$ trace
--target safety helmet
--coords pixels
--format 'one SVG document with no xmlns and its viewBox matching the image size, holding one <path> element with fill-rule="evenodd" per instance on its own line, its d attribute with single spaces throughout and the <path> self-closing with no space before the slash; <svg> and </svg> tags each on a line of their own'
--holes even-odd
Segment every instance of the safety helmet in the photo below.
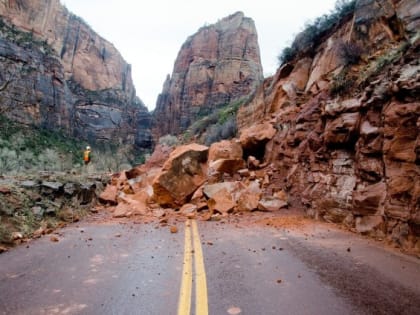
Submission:
<svg viewBox="0 0 420 315">
<path fill-rule="evenodd" d="M 90 150 L 91 148 L 92 147 L 88 146 L 87 145 L 86 150 Z"/>
</svg>

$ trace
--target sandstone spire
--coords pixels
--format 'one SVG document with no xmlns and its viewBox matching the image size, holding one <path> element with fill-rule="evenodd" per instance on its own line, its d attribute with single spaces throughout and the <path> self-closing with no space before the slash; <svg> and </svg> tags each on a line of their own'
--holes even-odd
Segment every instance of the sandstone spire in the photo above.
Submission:
<svg viewBox="0 0 420 315">
<path fill-rule="evenodd" d="M 165 82 L 163 90 L 158 98 L 154 115 L 155 128 L 154 133 L 157 137 L 167 134 L 178 134 L 186 129 L 198 116 L 202 116 L 212 112 L 216 108 L 225 105 L 232 101 L 253 93 L 258 85 L 262 82 L 263 76 L 256 30 L 253 20 L 244 16 L 243 12 L 238 12 L 223 19 L 212 25 L 202 27 L 183 44 L 175 62 L 172 76 Z"/>
</svg>

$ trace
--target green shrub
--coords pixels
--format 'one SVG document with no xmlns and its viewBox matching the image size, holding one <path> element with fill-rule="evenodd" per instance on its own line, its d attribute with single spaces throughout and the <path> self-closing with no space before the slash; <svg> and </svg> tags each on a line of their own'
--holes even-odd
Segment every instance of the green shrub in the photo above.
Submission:
<svg viewBox="0 0 420 315">
<path fill-rule="evenodd" d="M 361 57 L 363 53 L 363 49 L 358 45 L 354 43 L 350 42 L 340 42 L 338 45 L 339 52 L 339 56 L 342 61 L 345 65 L 350 65 L 358 63 L 361 59 Z"/>
<path fill-rule="evenodd" d="M 218 123 L 211 126 L 210 127 L 206 132 L 204 141 L 205 145 L 209 146 L 210 145 L 215 142 L 225 139 L 227 139 L 231 138 L 235 136 L 237 132 L 236 121 L 236 117 L 234 116 L 229 117 L 224 123 Z"/>
<path fill-rule="evenodd" d="M 237 112 L 242 104 L 244 103 L 244 99 L 239 99 L 219 108 L 209 115 L 195 122 L 190 128 L 190 129 L 186 135 L 187 135 L 190 140 L 191 134 L 196 135 L 204 135 L 201 137 L 204 144 L 209 145 L 220 140 L 232 138 L 236 135 L 236 116 Z"/>
<path fill-rule="evenodd" d="M 236 119 L 236 117 L 231 117 L 223 123 L 222 126 L 220 134 L 221 139 L 229 139 L 235 137 L 237 132 Z"/>
<path fill-rule="evenodd" d="M 387 66 L 395 62 L 401 58 L 406 50 L 410 47 L 410 42 L 402 42 L 398 47 L 387 50 L 386 52 L 379 56 L 374 60 L 362 71 L 357 83 L 361 84 L 366 83 L 369 79 L 377 75 L 383 71 Z"/>
<path fill-rule="evenodd" d="M 239 99 L 228 104 L 212 114 L 209 120 L 212 124 L 207 125 L 205 130 L 204 141 L 205 145 L 210 145 L 215 142 L 219 141 L 223 139 L 227 139 L 231 138 L 235 136 L 237 132 L 236 121 L 236 116 L 237 112 L 242 104 L 244 103 L 244 99 Z"/>
<path fill-rule="evenodd" d="M 355 82 L 354 78 L 350 77 L 348 68 L 344 67 L 337 75 L 333 77 L 330 87 L 329 91 L 331 96 L 343 95 L 346 93 L 354 86 Z"/>
<path fill-rule="evenodd" d="M 198 135 L 202 133 L 210 126 L 218 122 L 219 118 L 219 110 L 218 112 L 217 110 L 212 113 L 198 120 L 191 125 L 190 129 L 192 133 L 193 134 Z"/>
<path fill-rule="evenodd" d="M 167 135 L 160 137 L 158 143 L 159 141 L 159 144 L 171 147 L 179 144 L 179 141 L 177 137 L 173 135 L 167 134 Z"/>
<path fill-rule="evenodd" d="M 278 60 L 280 64 L 285 64 L 283 63 L 291 62 L 295 57 L 297 52 L 295 51 L 297 50 L 291 47 L 285 47 L 282 51 L 280 55 L 278 56 Z"/>
<path fill-rule="evenodd" d="M 7 244 L 12 242 L 11 236 L 11 232 L 3 222 L 2 221 L 0 216 L 0 244 L 3 243 Z"/>
<path fill-rule="evenodd" d="M 311 23 L 306 23 L 303 31 L 296 36 L 290 47 L 285 47 L 279 55 L 278 58 L 279 65 L 289 62 L 296 58 L 300 53 L 313 52 L 313 48 L 317 45 L 324 35 L 325 35 L 340 23 L 343 18 L 354 12 L 356 3 L 356 0 L 338 0 L 335 4 L 334 10 L 328 15 L 324 15 L 316 19 Z"/>
<path fill-rule="evenodd" d="M 41 152 L 38 156 L 39 165 L 41 166 L 43 170 L 48 171 L 62 171 L 63 169 L 61 168 L 60 157 L 57 151 L 53 150 L 55 149 L 46 148 L 45 150 Z"/>
<path fill-rule="evenodd" d="M 181 137 L 182 139 L 182 143 L 186 143 L 191 141 L 192 137 L 192 133 L 191 130 L 188 130 L 184 132 Z"/>
<path fill-rule="evenodd" d="M 236 116 L 237 112 L 242 104 L 243 102 L 243 100 L 238 100 L 231 103 L 227 106 L 223 108 L 221 108 L 218 112 L 218 121 L 217 119 L 218 124 L 224 124 L 224 123 L 232 118 L 232 116 Z"/>
<path fill-rule="evenodd" d="M 19 231 L 26 237 L 30 236 L 33 232 L 35 230 L 40 227 L 40 220 L 35 218 L 35 216 L 30 209 L 26 209 L 22 211 L 18 211 L 21 213 L 15 213 L 13 217 L 10 218 L 10 221 L 18 231 Z"/>
<path fill-rule="evenodd" d="M 16 151 L 11 149 L 5 148 L 1 148 L 0 151 L 0 174 L 4 174 L 9 173 L 17 168 L 18 164 L 18 161 Z"/>
<path fill-rule="evenodd" d="M 199 120 L 192 124 L 191 127 L 192 134 L 200 134 L 204 132 L 209 126 L 217 122 L 217 120 L 215 120 L 211 119 L 217 116 L 213 115 L 212 116 L 206 117 Z"/>
</svg>

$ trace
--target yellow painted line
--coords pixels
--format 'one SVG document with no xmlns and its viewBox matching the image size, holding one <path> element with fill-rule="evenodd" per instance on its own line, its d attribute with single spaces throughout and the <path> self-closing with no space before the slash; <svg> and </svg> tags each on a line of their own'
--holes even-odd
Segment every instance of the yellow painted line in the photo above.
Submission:
<svg viewBox="0 0 420 315">
<path fill-rule="evenodd" d="M 185 226 L 185 236 L 184 255 L 182 276 L 180 294 L 178 308 L 178 315 L 190 315 L 191 303 L 192 281 L 192 253 L 191 230 L 191 223 L 189 219 Z"/>
<path fill-rule="evenodd" d="M 178 315 L 190 315 L 191 310 L 192 284 L 193 278 L 192 261 L 194 256 L 195 280 L 196 284 L 195 289 L 195 302 L 196 310 L 195 315 L 208 315 L 208 303 L 207 286 L 203 255 L 197 222 L 194 220 L 187 220 L 185 226 L 185 236 L 184 255 L 182 276 L 180 294 L 178 308 Z M 193 247 L 195 251 L 191 251 Z"/>
<path fill-rule="evenodd" d="M 208 315 L 208 303 L 207 286 L 205 269 L 203 255 L 197 223 L 194 219 L 192 222 L 192 232 L 193 236 L 195 268 L 196 284 L 196 291 L 195 297 L 196 303 L 196 315 Z"/>
</svg>

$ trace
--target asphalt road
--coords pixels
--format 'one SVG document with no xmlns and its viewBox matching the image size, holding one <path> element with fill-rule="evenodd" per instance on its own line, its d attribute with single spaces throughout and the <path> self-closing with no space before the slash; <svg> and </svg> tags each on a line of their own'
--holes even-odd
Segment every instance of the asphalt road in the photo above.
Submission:
<svg viewBox="0 0 420 315">
<path fill-rule="evenodd" d="M 385 248 L 380 244 L 330 226 L 315 224 L 297 229 L 267 227 L 231 222 L 198 222 L 198 233 L 193 230 L 190 223 L 178 222 L 179 233 L 170 233 L 168 226 L 157 228 L 155 224 L 136 224 L 128 222 L 87 222 L 62 229 L 57 242 L 52 242 L 49 235 L 0 255 L 0 314 L 187 314 L 227 314 L 341 314 L 420 314 L 420 259 Z M 204 270 L 200 271 L 200 259 L 204 264 Z M 191 248 L 185 249 L 186 241 Z"/>
</svg>

